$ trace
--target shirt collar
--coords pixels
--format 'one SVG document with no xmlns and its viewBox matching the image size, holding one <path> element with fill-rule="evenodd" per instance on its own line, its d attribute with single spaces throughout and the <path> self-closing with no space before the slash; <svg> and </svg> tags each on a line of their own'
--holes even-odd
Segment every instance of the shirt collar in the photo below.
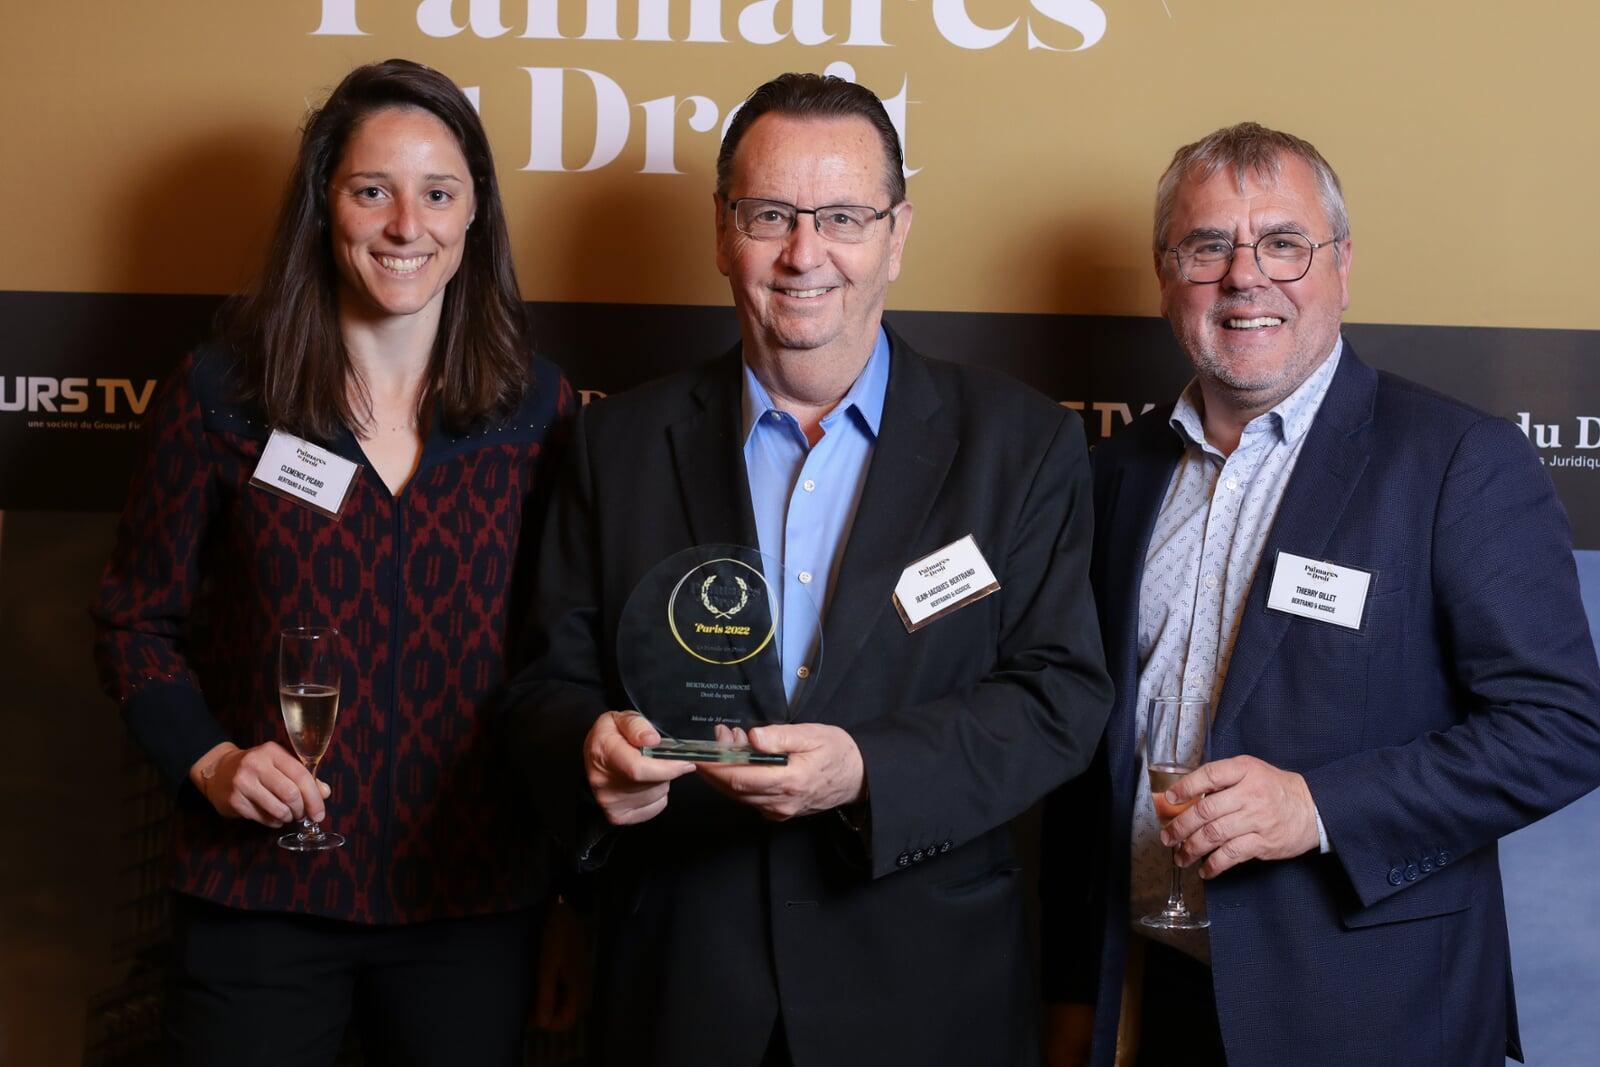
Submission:
<svg viewBox="0 0 1600 1067">
<path fill-rule="evenodd" d="M 862 370 L 845 395 L 821 421 L 825 429 L 830 428 L 849 411 L 854 410 L 858 422 L 874 440 L 879 434 L 889 375 L 890 343 L 886 331 L 880 326 L 872 353 Z M 759 420 L 770 412 L 779 410 L 749 364 L 745 361 L 743 365 L 743 386 L 742 403 L 743 425 L 742 440 L 747 441 Z"/>
<path fill-rule="evenodd" d="M 1330 386 L 1342 354 L 1342 335 L 1328 356 L 1293 392 L 1268 411 L 1250 421 L 1243 430 L 1246 435 L 1270 429 L 1275 430 L 1281 442 L 1293 445 L 1308 431 Z M 1173 428 L 1185 442 L 1209 449 L 1203 426 L 1203 402 L 1198 378 L 1193 378 L 1183 390 L 1169 420 Z"/>
</svg>

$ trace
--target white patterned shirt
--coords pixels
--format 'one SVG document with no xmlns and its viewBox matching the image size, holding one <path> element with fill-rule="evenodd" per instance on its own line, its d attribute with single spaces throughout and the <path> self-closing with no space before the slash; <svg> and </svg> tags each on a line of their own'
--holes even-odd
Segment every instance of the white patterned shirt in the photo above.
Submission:
<svg viewBox="0 0 1600 1067">
<path fill-rule="evenodd" d="M 1203 424 L 1203 400 L 1197 380 L 1189 382 L 1169 420 L 1183 443 L 1184 454 L 1173 473 L 1154 526 L 1141 581 L 1138 626 L 1140 669 L 1135 731 L 1140 755 L 1140 800 L 1133 809 L 1130 917 L 1135 931 L 1209 963 L 1209 941 L 1205 931 L 1153 931 L 1138 924 L 1140 916 L 1158 911 L 1167 900 L 1173 862 L 1171 850 L 1159 842 L 1160 827 L 1146 789 L 1145 710 L 1152 697 L 1177 695 L 1208 700 L 1214 710 L 1223 687 L 1241 615 L 1265 543 L 1310 426 L 1325 397 L 1343 351 L 1341 338 L 1327 358 L 1290 396 L 1246 425 L 1236 448 L 1227 456 L 1206 440 Z M 1185 897 L 1192 911 L 1203 912 L 1203 887 L 1195 866 L 1184 872 Z"/>
</svg>

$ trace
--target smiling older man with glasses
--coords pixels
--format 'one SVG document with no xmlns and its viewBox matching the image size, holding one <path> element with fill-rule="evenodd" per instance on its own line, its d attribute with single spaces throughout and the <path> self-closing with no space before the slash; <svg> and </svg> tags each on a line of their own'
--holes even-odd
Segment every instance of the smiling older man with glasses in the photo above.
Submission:
<svg viewBox="0 0 1600 1067">
<path fill-rule="evenodd" d="M 1037 997 L 1023 933 L 1023 884 L 1006 823 L 1090 760 L 1111 700 L 1089 593 L 1089 466 L 1078 416 L 1006 377 L 921 356 L 881 323 L 888 288 L 899 273 L 912 222 L 898 136 L 877 98 L 840 79 L 790 73 L 759 88 L 742 107 L 724 138 L 713 199 L 717 264 L 730 283 L 742 341 L 720 360 L 587 408 L 541 569 L 535 661 L 516 682 L 506 733 L 556 832 L 600 878 L 602 966 L 598 1061 L 619 1064 L 1035 1064 Z M 784 629 L 783 684 L 792 722 L 755 728 L 747 737 L 759 752 L 787 754 L 786 766 L 693 764 L 643 758 L 662 737 L 624 703 L 614 664 L 619 610 L 641 576 L 673 552 L 717 541 L 757 547 L 787 568 L 783 596 L 811 598 L 821 623 Z"/>
<path fill-rule="evenodd" d="M 1177 401 L 1138 420 L 1096 451 L 1094 579 L 1117 701 L 1094 769 L 1051 800 L 1043 850 L 1063 876 L 1044 883 L 1046 987 L 1053 1002 L 1049 1064 L 1339 1067 L 1379 1061 L 1442 1067 L 1498 1067 L 1520 1053 L 1496 841 L 1600 784 L 1600 672 L 1580 599 L 1566 518 L 1533 448 L 1513 424 L 1367 366 L 1340 335 L 1354 250 L 1341 184 L 1322 154 L 1301 138 L 1245 122 L 1180 149 L 1158 185 L 1154 253 L 1163 311 L 1196 373 Z M 1158 818 L 1141 743 L 1159 695 L 1210 702 L 1209 760 L 1165 791 Z M 1194 869 L 1182 923 L 1161 914 L 1174 863 Z M 1084 899 L 1082 869 L 1097 869 L 1100 885 Z"/>
</svg>

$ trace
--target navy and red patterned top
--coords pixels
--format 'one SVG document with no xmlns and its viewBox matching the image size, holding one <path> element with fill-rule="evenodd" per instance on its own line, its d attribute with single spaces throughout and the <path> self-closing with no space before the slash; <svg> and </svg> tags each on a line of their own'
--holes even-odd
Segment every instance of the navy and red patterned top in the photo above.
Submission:
<svg viewBox="0 0 1600 1067">
<path fill-rule="evenodd" d="M 527 906 L 544 894 L 548 880 L 540 834 L 504 800 L 485 707 L 505 675 L 509 635 L 514 628 L 544 499 L 554 480 L 554 454 L 575 408 L 573 392 L 554 365 L 535 359 L 527 397 L 512 419 L 456 438 L 436 425 L 425 442 L 418 468 L 396 498 L 367 463 L 354 436 L 343 430 L 330 449 L 362 465 L 338 519 L 248 484 L 270 432 L 258 413 L 235 402 L 234 360 L 225 348 L 209 346 L 188 357 L 160 393 L 148 422 L 148 451 L 132 485 L 96 607 L 96 654 L 104 685 L 121 704 L 129 729 L 181 794 L 175 824 L 175 889 L 228 907 L 302 913 L 376 925 L 501 912 Z M 277 635 L 283 627 L 333 625 L 343 634 L 346 662 L 336 731 L 317 776 L 332 786 L 325 826 L 347 836 L 345 847 L 322 853 L 293 853 L 275 847 L 278 833 L 251 821 L 222 818 L 185 782 L 192 763 L 225 739 L 247 748 L 273 739 L 289 748 L 277 700 Z"/>
</svg>

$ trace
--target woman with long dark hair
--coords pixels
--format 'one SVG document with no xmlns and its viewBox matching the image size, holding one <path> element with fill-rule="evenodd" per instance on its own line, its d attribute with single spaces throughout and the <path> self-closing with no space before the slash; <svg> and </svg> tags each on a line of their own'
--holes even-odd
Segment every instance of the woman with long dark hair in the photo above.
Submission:
<svg viewBox="0 0 1600 1067">
<path fill-rule="evenodd" d="M 308 119 L 263 273 L 251 292 L 224 309 L 222 339 L 192 352 L 164 387 L 150 417 L 148 454 L 133 484 L 96 610 L 98 664 L 134 735 L 177 790 L 173 966 L 166 1021 L 171 1061 L 185 1063 L 331 1063 L 352 1017 L 376 1063 L 516 1063 L 533 981 L 536 910 L 549 887 L 542 842 L 503 801 L 483 710 L 504 675 L 507 641 L 528 592 L 518 589 L 573 394 L 555 368 L 530 356 L 501 198 L 485 132 L 469 101 L 447 77 L 414 63 L 394 60 L 354 69 Z M 336 729 L 314 777 L 291 751 L 279 703 L 279 634 L 295 627 L 333 628 L 341 666 Z M 306 845 L 305 818 L 345 837 L 343 847 L 306 851 L 278 845 Z"/>
</svg>

